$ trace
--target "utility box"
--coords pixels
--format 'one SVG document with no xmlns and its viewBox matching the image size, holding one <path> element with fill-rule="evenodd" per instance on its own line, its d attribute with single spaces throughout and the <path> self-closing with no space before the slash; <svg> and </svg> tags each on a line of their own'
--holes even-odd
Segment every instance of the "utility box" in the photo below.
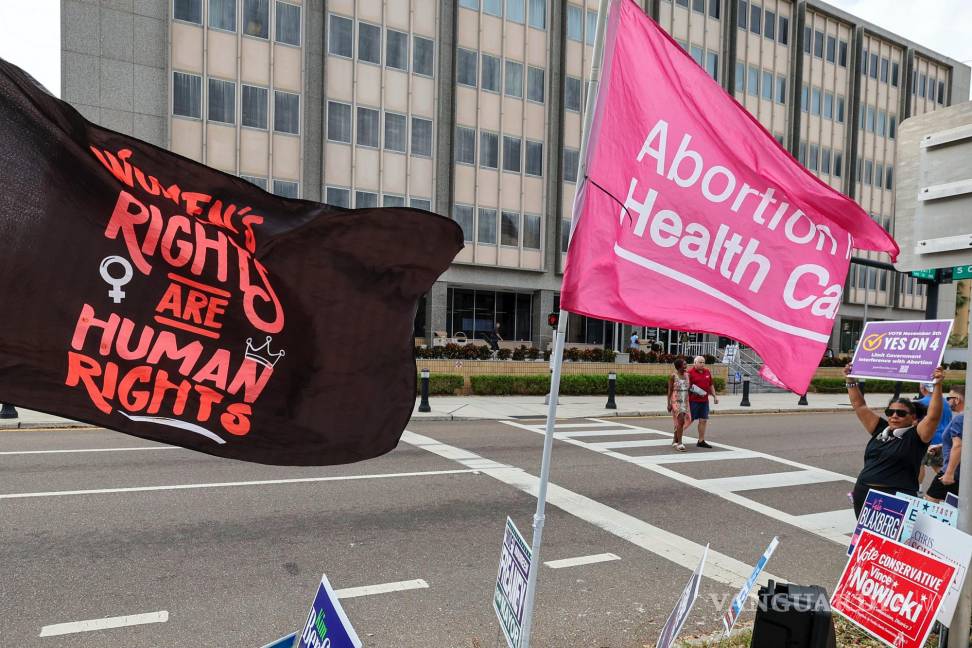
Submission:
<svg viewBox="0 0 972 648">
<path fill-rule="evenodd" d="M 750 648 L 836 648 L 834 623 L 826 590 L 819 586 L 804 586 L 774 582 L 770 580 L 767 587 L 761 587 L 758 593 L 758 604 Z"/>
</svg>

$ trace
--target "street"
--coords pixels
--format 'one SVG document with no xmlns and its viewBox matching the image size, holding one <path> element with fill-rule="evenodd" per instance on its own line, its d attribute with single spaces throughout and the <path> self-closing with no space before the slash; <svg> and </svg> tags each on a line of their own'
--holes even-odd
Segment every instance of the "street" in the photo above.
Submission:
<svg viewBox="0 0 972 648">
<path fill-rule="evenodd" d="M 502 646 L 491 602 L 505 517 L 509 514 L 529 542 L 542 443 L 542 419 L 476 422 L 412 422 L 395 452 L 365 463 L 325 468 L 279 468 L 219 459 L 102 430 L 5 431 L 0 438 L 0 646 L 260 646 L 301 626 L 321 572 L 326 573 L 366 646 L 394 648 Z M 844 548 L 853 520 L 847 495 L 862 460 L 865 436 L 851 412 L 831 414 L 724 415 L 713 417 L 707 437 L 717 448 L 673 453 L 665 436 L 670 418 L 558 420 L 542 558 L 538 592 L 534 647 L 638 648 L 654 640 L 706 544 L 710 545 L 702 591 L 684 634 L 716 630 L 726 605 L 774 534 L 782 541 L 767 568 L 770 577 L 832 589 L 845 562 Z M 106 629 L 87 630 L 84 621 L 132 616 Z"/>
</svg>

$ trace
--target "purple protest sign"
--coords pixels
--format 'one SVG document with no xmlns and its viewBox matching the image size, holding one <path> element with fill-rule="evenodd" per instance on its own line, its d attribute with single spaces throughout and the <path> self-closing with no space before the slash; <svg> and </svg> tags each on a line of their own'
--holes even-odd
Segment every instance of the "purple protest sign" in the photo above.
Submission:
<svg viewBox="0 0 972 648">
<path fill-rule="evenodd" d="M 946 347 L 953 320 L 903 320 L 874 322 L 867 323 L 855 352 L 853 360 L 853 377 L 915 382 L 931 381 L 933 372 L 940 364 Z"/>
</svg>

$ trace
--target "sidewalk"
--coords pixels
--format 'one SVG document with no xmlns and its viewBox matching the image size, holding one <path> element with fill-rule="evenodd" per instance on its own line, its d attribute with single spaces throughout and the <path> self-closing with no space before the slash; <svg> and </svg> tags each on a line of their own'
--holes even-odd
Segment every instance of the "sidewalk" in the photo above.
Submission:
<svg viewBox="0 0 972 648">
<path fill-rule="evenodd" d="M 543 396 L 432 396 L 429 401 L 432 412 L 424 413 L 417 412 L 420 399 L 416 399 L 411 421 L 438 421 L 493 420 L 513 418 L 545 418 L 547 411 Z M 741 394 L 728 394 L 720 396 L 720 404 L 711 406 L 713 415 L 794 412 L 818 412 L 851 411 L 846 394 L 808 394 L 808 406 L 798 406 L 799 396 L 788 393 L 756 393 L 750 395 L 750 407 L 740 407 Z M 667 415 L 665 396 L 620 396 L 616 398 L 617 410 L 605 409 L 606 396 L 560 396 L 557 412 L 558 418 L 568 418 Z M 18 408 L 19 417 L 15 419 L 0 419 L 0 430 L 23 429 L 77 428 L 95 427 L 88 424 L 34 411 Z M 882 406 L 890 400 L 891 394 L 867 394 L 867 399 L 872 406 Z"/>
</svg>

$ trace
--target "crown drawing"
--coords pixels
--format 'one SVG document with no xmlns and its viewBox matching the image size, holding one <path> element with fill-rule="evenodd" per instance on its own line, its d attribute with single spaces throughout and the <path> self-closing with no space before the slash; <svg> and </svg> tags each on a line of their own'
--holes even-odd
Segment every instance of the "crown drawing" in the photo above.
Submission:
<svg viewBox="0 0 972 648">
<path fill-rule="evenodd" d="M 252 338 L 247 338 L 246 345 L 245 357 L 250 359 L 269 368 L 273 368 L 279 359 L 285 355 L 284 349 L 276 353 L 270 351 L 271 336 L 267 336 L 264 344 L 254 349 L 252 343 Z"/>
</svg>

